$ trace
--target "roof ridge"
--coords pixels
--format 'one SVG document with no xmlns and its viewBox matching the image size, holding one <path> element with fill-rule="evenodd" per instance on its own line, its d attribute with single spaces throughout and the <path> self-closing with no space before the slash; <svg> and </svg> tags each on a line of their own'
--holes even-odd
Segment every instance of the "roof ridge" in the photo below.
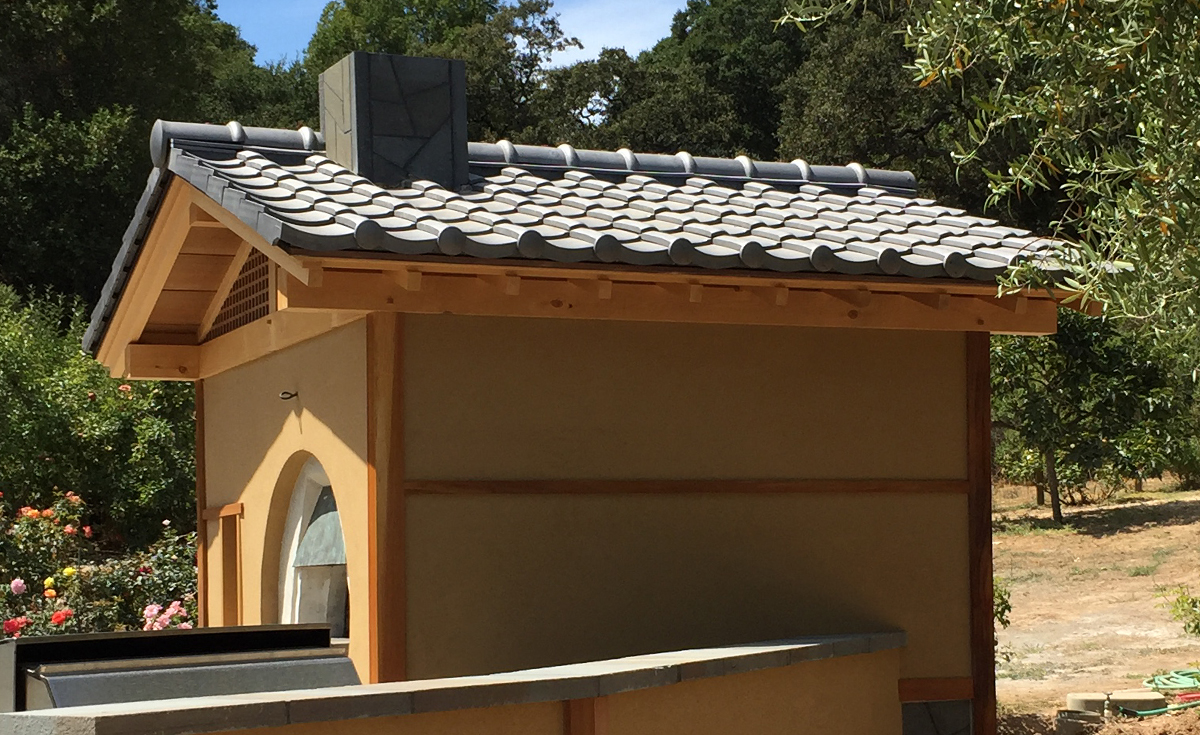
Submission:
<svg viewBox="0 0 1200 735">
<path fill-rule="evenodd" d="M 795 185 L 809 183 L 827 186 L 856 188 L 870 186 L 905 195 L 915 195 L 917 183 L 912 172 L 865 168 L 856 162 L 844 166 L 812 165 L 801 159 L 785 162 L 757 161 L 743 155 L 733 158 L 699 157 L 684 151 L 674 154 L 636 153 L 627 148 L 611 151 L 578 149 L 564 143 L 556 147 L 515 144 L 506 139 L 493 143 L 468 142 L 468 159 L 472 165 L 501 168 L 508 166 L 548 170 L 576 170 L 613 175 L 641 174 L 655 176 L 702 177 L 719 180 L 777 182 Z"/>
<path fill-rule="evenodd" d="M 723 158 L 694 156 L 684 151 L 674 154 L 636 153 L 625 147 L 614 151 L 578 149 L 564 143 L 556 147 L 518 144 L 503 139 L 495 143 L 468 142 L 468 158 L 471 165 L 498 169 L 511 166 L 547 171 L 580 170 L 598 174 L 619 175 L 643 174 L 658 177 L 701 177 L 717 180 L 744 182 L 754 181 L 795 185 L 810 183 L 836 188 L 856 189 L 867 186 L 909 196 L 916 195 L 917 182 L 912 172 L 865 168 L 856 162 L 844 166 L 812 165 L 801 159 L 785 162 L 758 161 L 745 156 Z M 153 127 L 150 144 L 151 157 L 155 167 L 164 168 L 168 163 L 172 141 L 236 147 L 315 152 L 324 152 L 324 136 L 306 126 L 295 130 L 243 126 L 235 120 L 224 125 L 157 120 Z"/>
</svg>

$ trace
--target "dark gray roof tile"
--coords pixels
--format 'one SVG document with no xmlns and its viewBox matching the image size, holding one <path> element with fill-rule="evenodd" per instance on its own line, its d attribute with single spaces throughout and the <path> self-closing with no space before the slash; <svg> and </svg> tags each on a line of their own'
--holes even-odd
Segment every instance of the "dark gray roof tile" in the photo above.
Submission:
<svg viewBox="0 0 1200 735">
<path fill-rule="evenodd" d="M 1043 257 L 1055 243 L 915 196 L 912 174 L 865 169 L 860 166 L 812 166 L 802 161 L 775 162 L 606 151 L 470 143 L 472 186 L 455 192 L 421 179 L 398 189 L 383 189 L 314 151 L 321 141 L 315 133 L 244 128 L 244 142 L 233 141 L 231 127 L 167 124 L 156 126 L 155 163 L 191 183 L 255 229 L 271 244 L 323 252 L 358 250 L 489 258 L 524 258 L 566 262 L 597 261 L 644 266 L 673 265 L 716 269 L 745 268 L 787 273 L 807 271 L 931 278 L 993 278 L 1022 257 Z M 153 177 L 125 240 L 88 334 L 89 344 L 96 345 L 130 269 L 167 176 Z"/>
</svg>

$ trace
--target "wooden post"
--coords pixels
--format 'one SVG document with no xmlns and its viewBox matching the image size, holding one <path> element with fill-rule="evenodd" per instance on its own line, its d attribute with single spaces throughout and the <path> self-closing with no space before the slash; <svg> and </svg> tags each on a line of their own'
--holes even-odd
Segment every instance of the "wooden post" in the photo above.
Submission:
<svg viewBox="0 0 1200 735">
<path fill-rule="evenodd" d="M 968 527 L 970 580 L 972 676 L 973 682 L 973 718 L 975 735 L 996 735 L 995 644 L 993 616 L 993 585 L 991 519 L 991 420 L 990 387 L 990 335 L 986 333 L 966 333 L 967 410 L 968 506 L 969 523 Z"/>
<path fill-rule="evenodd" d="M 564 701 L 564 735 L 608 735 L 607 701 L 602 697 Z"/>
<path fill-rule="evenodd" d="M 198 380 L 195 384 L 194 410 L 195 424 L 195 446 L 194 459 L 195 463 L 196 533 L 197 596 L 198 624 L 202 628 L 208 624 L 207 535 L 207 523 L 202 514 L 207 505 L 206 492 L 206 469 L 204 403 L 204 381 Z"/>
<path fill-rule="evenodd" d="M 398 681 L 406 679 L 406 623 L 407 601 L 405 579 L 405 525 L 403 399 L 403 314 L 372 314 L 367 317 L 367 350 L 368 518 L 369 678 L 372 683 Z"/>
</svg>

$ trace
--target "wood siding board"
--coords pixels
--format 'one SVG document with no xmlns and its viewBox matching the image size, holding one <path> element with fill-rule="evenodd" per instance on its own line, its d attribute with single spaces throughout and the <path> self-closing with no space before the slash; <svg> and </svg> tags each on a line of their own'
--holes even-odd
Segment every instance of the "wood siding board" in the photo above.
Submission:
<svg viewBox="0 0 1200 735">
<path fill-rule="evenodd" d="M 215 291 L 231 260 L 229 255 L 180 253 L 164 287 L 165 290 L 200 291 Z"/>
<path fill-rule="evenodd" d="M 195 327 L 200 321 L 212 297 L 213 292 L 206 291 L 163 290 L 147 322 L 147 328 L 154 329 L 166 326 Z"/>
<path fill-rule="evenodd" d="M 967 352 L 968 481 L 970 485 L 968 496 L 969 559 L 971 606 L 971 631 L 974 735 L 996 735 L 995 644 L 993 614 L 993 578 L 991 524 L 991 416 L 990 393 L 990 339 L 987 333 L 966 334 Z"/>
</svg>

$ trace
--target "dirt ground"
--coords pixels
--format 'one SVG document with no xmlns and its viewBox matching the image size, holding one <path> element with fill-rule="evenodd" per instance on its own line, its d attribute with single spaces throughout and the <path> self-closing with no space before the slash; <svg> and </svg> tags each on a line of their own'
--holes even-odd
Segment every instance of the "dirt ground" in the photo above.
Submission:
<svg viewBox="0 0 1200 735">
<path fill-rule="evenodd" d="M 1200 492 L 1155 492 L 1151 486 L 1145 494 L 1121 497 L 1104 505 L 1065 509 L 1066 529 L 1051 523 L 1048 509 L 1031 508 L 1031 488 L 997 488 L 993 543 L 996 574 L 1005 579 L 1012 593 L 1011 627 L 998 633 L 1001 655 L 997 686 L 1004 734 L 1025 735 L 1053 732 L 1049 715 L 1063 706 L 1066 693 L 1076 691 L 1109 691 L 1138 687 L 1148 675 L 1174 669 L 1196 667 L 1200 661 L 1200 638 L 1188 636 L 1164 607 L 1165 593 L 1181 585 L 1190 585 L 1193 594 L 1200 594 Z M 1105 729 L 1106 735 L 1152 735 L 1200 731 L 1200 711 L 1188 712 Z"/>
</svg>

